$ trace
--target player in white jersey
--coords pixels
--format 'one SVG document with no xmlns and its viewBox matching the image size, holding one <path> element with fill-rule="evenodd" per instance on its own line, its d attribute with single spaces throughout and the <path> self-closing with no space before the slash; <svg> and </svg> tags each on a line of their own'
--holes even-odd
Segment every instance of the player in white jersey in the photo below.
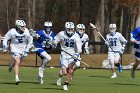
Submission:
<svg viewBox="0 0 140 93">
<path fill-rule="evenodd" d="M 81 42 L 82 42 L 82 46 L 84 51 L 84 54 L 89 54 L 89 46 L 88 48 L 89 42 L 89 38 L 87 34 L 85 32 L 85 25 L 83 24 L 78 24 L 76 27 L 76 32 L 79 34 Z"/>
<path fill-rule="evenodd" d="M 111 63 L 111 67 L 113 72 L 113 74 L 111 78 L 116 78 L 117 77 L 116 72 L 116 65 L 119 69 L 119 72 L 122 72 L 122 67 L 120 63 L 119 64 L 120 57 L 120 53 L 123 54 L 123 52 L 124 52 L 127 41 L 126 40 L 122 35 L 121 33 L 117 32 L 116 31 L 116 24 L 110 24 L 109 27 L 110 32 L 106 37 L 106 42 L 105 43 L 107 44 L 108 48 L 108 59 L 109 59 Z"/>
<path fill-rule="evenodd" d="M 61 77 L 64 75 L 66 75 L 66 80 L 63 86 L 63 90 L 68 90 L 67 86 L 68 86 L 70 80 L 75 67 L 75 65 L 79 56 L 82 51 L 81 48 L 82 44 L 78 35 L 74 30 L 74 26 L 73 22 L 66 22 L 65 25 L 65 31 L 62 31 L 58 33 L 55 37 L 55 41 L 54 42 L 55 44 L 60 43 L 61 49 L 62 49 L 60 59 L 61 64 L 60 62 L 60 64 L 62 69 L 62 73 L 58 75 L 60 76 L 59 77 L 57 81 L 57 85 L 61 85 Z"/>
<path fill-rule="evenodd" d="M 15 24 L 16 26 L 16 27 L 9 30 L 4 37 L 3 44 L 3 48 L 5 51 L 8 47 L 7 42 L 8 44 L 9 39 L 10 41 L 10 49 L 12 56 L 14 60 L 14 63 L 11 65 L 14 66 L 15 70 L 14 68 L 15 72 L 15 78 L 16 84 L 17 86 L 20 82 L 19 75 L 19 66 L 22 59 L 28 55 L 29 50 L 32 46 L 33 42 L 33 39 L 29 32 L 30 31 L 26 28 L 26 24 L 24 20 L 16 20 Z"/>
</svg>

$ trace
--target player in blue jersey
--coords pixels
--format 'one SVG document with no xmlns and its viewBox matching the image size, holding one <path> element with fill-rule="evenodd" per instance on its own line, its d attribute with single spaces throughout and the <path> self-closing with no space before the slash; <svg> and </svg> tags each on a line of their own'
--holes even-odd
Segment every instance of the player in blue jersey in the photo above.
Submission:
<svg viewBox="0 0 140 93">
<path fill-rule="evenodd" d="M 54 40 L 54 36 L 55 36 L 54 32 L 52 30 L 52 22 L 48 21 L 47 20 L 44 24 L 44 30 L 38 30 L 34 32 L 37 34 L 31 35 L 35 37 L 36 35 L 38 37 L 36 41 L 36 47 L 38 50 L 36 52 L 37 54 L 42 60 L 41 66 L 39 67 L 38 78 L 40 84 L 43 84 L 43 74 L 46 64 L 51 60 L 51 56 L 47 53 L 49 53 L 49 49 L 50 50 L 54 47 L 49 43 L 52 42 Z"/>
<path fill-rule="evenodd" d="M 136 61 L 133 66 L 131 70 L 131 77 L 134 78 L 135 78 L 135 71 L 138 66 L 139 66 L 140 62 L 140 27 L 135 28 L 130 34 L 131 34 L 131 40 L 130 38 L 131 42 L 135 43 L 134 44 L 133 46 L 134 50 L 134 53 Z"/>
</svg>

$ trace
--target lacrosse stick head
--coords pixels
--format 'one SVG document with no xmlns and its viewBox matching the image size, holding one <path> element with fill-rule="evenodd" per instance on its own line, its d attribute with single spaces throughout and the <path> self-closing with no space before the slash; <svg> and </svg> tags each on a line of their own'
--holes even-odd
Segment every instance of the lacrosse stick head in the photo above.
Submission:
<svg viewBox="0 0 140 93">
<path fill-rule="evenodd" d="M 90 23 L 90 26 L 94 29 L 96 29 L 96 26 L 94 24 Z"/>
</svg>

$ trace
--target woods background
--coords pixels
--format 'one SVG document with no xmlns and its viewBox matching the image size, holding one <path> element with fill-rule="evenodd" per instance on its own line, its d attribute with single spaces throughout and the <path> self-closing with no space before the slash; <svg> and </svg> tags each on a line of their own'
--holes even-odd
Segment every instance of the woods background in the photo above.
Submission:
<svg viewBox="0 0 140 93">
<path fill-rule="evenodd" d="M 0 0 L 0 33 L 3 37 L 5 34 L 10 28 L 15 26 L 15 20 L 18 19 L 23 19 L 27 22 L 27 26 L 30 30 L 31 28 L 36 30 L 39 29 L 43 29 L 43 23 L 48 20 L 53 22 L 53 29 L 55 33 L 57 33 L 62 30 L 64 29 L 64 25 L 66 21 L 70 21 L 74 22 L 75 25 L 79 23 L 81 23 L 85 24 L 86 28 L 86 32 L 89 36 L 90 40 L 90 52 L 93 53 L 103 53 L 107 51 L 107 49 L 103 42 L 103 41 L 100 36 L 89 27 L 89 23 L 91 22 L 96 25 L 104 37 L 109 32 L 108 29 L 108 25 L 111 23 L 116 23 L 117 25 L 117 31 L 122 33 L 124 37 L 128 40 L 129 43 L 130 39 L 130 32 L 136 27 L 140 26 L 140 0 Z M 127 53 L 131 52 L 131 46 L 127 45 Z"/>
</svg>

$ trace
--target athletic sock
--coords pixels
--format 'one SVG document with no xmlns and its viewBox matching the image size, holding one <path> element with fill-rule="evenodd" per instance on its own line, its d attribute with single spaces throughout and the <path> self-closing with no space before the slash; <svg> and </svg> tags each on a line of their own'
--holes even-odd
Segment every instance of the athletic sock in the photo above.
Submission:
<svg viewBox="0 0 140 93">
<path fill-rule="evenodd" d="M 66 82 L 63 84 L 68 86 L 69 82 L 68 84 L 68 81 L 64 81 Z"/>
<path fill-rule="evenodd" d="M 120 63 L 118 63 L 116 64 L 114 65 L 118 67 L 120 66 Z"/>
</svg>

